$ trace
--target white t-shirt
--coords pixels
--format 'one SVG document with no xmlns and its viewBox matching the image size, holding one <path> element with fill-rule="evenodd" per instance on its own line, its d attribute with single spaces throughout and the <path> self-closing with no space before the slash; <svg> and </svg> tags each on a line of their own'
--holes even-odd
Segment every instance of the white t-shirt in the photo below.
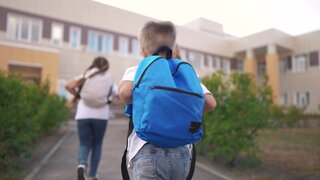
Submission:
<svg viewBox="0 0 320 180">
<path fill-rule="evenodd" d="M 147 142 L 143 140 L 138 137 L 134 130 L 133 131 L 128 138 L 127 156 L 128 162 L 129 160 L 128 166 L 131 167 L 132 167 L 131 161 L 133 158 L 138 152 L 142 147 L 143 145 L 147 143 Z M 133 66 L 135 67 L 131 67 L 126 70 L 123 76 L 122 81 L 133 81 L 135 76 L 136 72 L 138 66 Z M 202 83 L 201 86 L 204 93 L 205 94 L 211 94 L 211 93 Z"/>
<path fill-rule="evenodd" d="M 104 106 L 99 108 L 95 108 L 87 106 L 81 98 L 78 103 L 77 109 L 75 117 L 76 120 L 86 119 L 90 118 L 91 119 L 95 119 L 108 120 L 110 114 L 109 105 L 107 104 Z M 94 68 L 90 70 L 84 75 L 81 75 L 75 78 L 75 79 L 79 79 L 85 76 L 86 78 L 90 76 L 90 75 L 94 73 L 99 69 L 96 68 Z M 112 94 L 113 96 L 117 96 L 118 94 L 118 87 L 116 83 L 114 83 L 112 87 Z M 109 73 L 105 73 L 103 74 L 98 74 L 101 75 L 106 75 Z M 107 90 L 105 91 L 110 91 L 108 90 Z"/>
</svg>

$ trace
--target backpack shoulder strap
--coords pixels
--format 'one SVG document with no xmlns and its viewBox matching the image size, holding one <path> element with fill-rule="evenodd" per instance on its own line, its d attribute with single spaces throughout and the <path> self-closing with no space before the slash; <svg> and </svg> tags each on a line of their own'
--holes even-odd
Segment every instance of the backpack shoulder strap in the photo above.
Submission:
<svg viewBox="0 0 320 180">
<path fill-rule="evenodd" d="M 133 126 L 132 117 L 131 115 L 129 118 L 128 132 L 127 133 L 126 144 L 125 149 L 122 156 L 121 165 L 121 172 L 123 180 L 130 180 L 130 178 L 127 167 L 127 158 L 126 160 L 127 155 L 128 139 L 133 130 Z"/>
<path fill-rule="evenodd" d="M 90 69 L 86 70 L 83 75 L 84 77 L 84 78 L 89 79 L 87 78 L 91 78 L 97 75 L 98 74 L 105 72 L 108 70 L 108 66 L 104 66 L 102 67 L 95 72 L 91 74 L 87 77 L 86 76 L 85 78 L 86 74 L 89 70 L 92 70 Z"/>
<path fill-rule="evenodd" d="M 140 63 L 137 69 L 134 79 L 133 84 L 134 82 L 134 89 L 137 86 L 139 86 L 140 82 L 146 71 L 150 66 L 154 62 L 157 60 L 162 59 L 162 57 L 160 56 L 149 56 L 145 58 L 144 58 Z"/>
<path fill-rule="evenodd" d="M 112 100 L 113 88 L 113 83 L 109 89 L 109 91 L 107 95 L 107 104 L 111 104 Z"/>
<path fill-rule="evenodd" d="M 192 180 L 193 175 L 194 175 L 196 160 L 196 155 L 197 157 L 196 151 L 196 147 L 193 143 L 192 145 L 192 156 L 190 168 L 189 173 L 186 180 Z"/>
</svg>

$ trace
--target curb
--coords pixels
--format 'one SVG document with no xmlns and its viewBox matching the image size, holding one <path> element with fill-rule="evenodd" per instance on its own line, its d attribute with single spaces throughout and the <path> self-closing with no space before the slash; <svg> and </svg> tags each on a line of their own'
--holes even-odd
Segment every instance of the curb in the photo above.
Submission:
<svg viewBox="0 0 320 180">
<path fill-rule="evenodd" d="M 70 131 L 70 128 L 59 140 L 59 141 L 55 143 L 53 147 L 41 160 L 31 171 L 31 172 L 24 177 L 23 180 L 34 180 L 37 175 L 41 170 L 43 166 L 47 164 L 50 159 L 56 152 L 66 140 L 72 133 L 74 131 Z M 197 163 L 196 161 L 196 167 L 201 169 L 213 175 L 225 180 L 233 180 L 233 178 L 231 178 L 213 169 L 213 168 L 198 161 Z M 119 124 L 117 123 L 122 124 L 125 122 L 119 122 L 115 121 L 112 123 Z"/>
<path fill-rule="evenodd" d="M 54 146 L 49 152 L 48 154 L 47 154 L 43 157 L 38 165 L 24 178 L 22 179 L 25 180 L 33 180 L 38 173 L 41 169 L 48 161 L 52 156 L 60 147 L 64 142 L 71 134 L 71 131 L 68 131 Z"/>
<path fill-rule="evenodd" d="M 204 170 L 213 175 L 220 177 L 221 179 L 228 180 L 232 180 L 232 178 L 228 177 L 227 176 L 220 173 L 214 170 L 208 166 L 203 164 L 199 162 L 196 162 L 196 167 L 200 168 L 200 169 Z"/>
</svg>

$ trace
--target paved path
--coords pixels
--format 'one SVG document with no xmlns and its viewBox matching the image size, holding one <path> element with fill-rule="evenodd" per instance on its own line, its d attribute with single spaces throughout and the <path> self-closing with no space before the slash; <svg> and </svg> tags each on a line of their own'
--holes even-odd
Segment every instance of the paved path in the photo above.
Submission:
<svg viewBox="0 0 320 180">
<path fill-rule="evenodd" d="M 40 163 L 24 180 L 67 180 L 76 179 L 76 154 L 78 147 L 78 142 L 76 130 L 76 125 L 75 121 L 69 121 L 69 131 L 56 145 Z M 104 141 L 103 154 L 98 172 L 101 180 L 121 180 L 120 166 L 120 162 L 123 150 L 125 143 L 125 139 L 127 131 L 127 121 L 123 119 L 114 119 L 109 121 L 108 127 Z M 219 176 L 215 175 L 215 171 L 209 167 L 202 164 L 198 163 L 194 176 L 193 180 L 223 180 L 229 178 L 223 178 L 223 176 Z"/>
</svg>

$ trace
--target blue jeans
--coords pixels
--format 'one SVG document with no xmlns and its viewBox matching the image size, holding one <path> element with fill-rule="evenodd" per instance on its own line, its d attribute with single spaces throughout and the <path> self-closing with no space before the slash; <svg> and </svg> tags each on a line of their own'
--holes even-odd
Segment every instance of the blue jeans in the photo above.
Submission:
<svg viewBox="0 0 320 180">
<path fill-rule="evenodd" d="M 103 140 L 107 125 L 108 120 L 88 119 L 80 119 L 82 120 L 77 120 L 77 123 L 78 135 L 80 143 L 80 147 L 78 153 L 78 164 L 88 165 L 87 161 L 90 151 L 91 151 L 90 165 L 89 172 L 89 176 L 95 177 L 96 175 L 100 160 Z"/>
<path fill-rule="evenodd" d="M 191 156 L 187 147 L 183 146 L 176 148 L 160 148 L 155 146 L 151 144 L 147 144 L 143 146 L 132 160 L 133 170 L 133 175 L 135 180 L 184 180 L 187 178 L 190 168 Z"/>
</svg>

